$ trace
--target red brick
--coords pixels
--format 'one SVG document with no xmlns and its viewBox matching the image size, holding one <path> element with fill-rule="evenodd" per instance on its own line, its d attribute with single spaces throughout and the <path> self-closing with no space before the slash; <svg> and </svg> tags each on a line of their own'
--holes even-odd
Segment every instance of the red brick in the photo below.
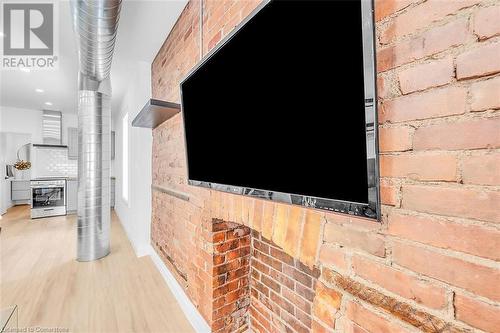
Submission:
<svg viewBox="0 0 500 333">
<path fill-rule="evenodd" d="M 412 149 L 412 140 L 414 129 L 409 126 L 399 126 L 397 127 L 387 127 L 379 129 L 379 147 L 381 152 L 386 152 L 407 151 Z"/>
<path fill-rule="evenodd" d="M 454 297 L 454 305 L 456 313 L 456 319 L 487 332 L 498 333 L 500 332 L 500 307 L 491 305 L 458 293 Z"/>
<path fill-rule="evenodd" d="M 473 29 L 475 34 L 481 39 L 486 39 L 494 36 L 500 34 L 500 6 L 492 6 L 480 9 L 474 14 L 474 22 Z"/>
<path fill-rule="evenodd" d="M 251 284 L 253 288 L 254 288 L 264 295 L 264 296 L 269 297 L 269 289 L 264 285 L 260 282 L 253 279 L 252 280 Z"/>
<path fill-rule="evenodd" d="M 238 260 L 234 260 L 232 261 L 218 266 L 214 266 L 213 269 L 213 275 L 215 276 L 220 275 L 232 270 L 238 269 L 240 266 L 240 261 Z"/>
<path fill-rule="evenodd" d="M 215 254 L 213 256 L 213 264 L 215 265 L 219 265 L 223 263 L 224 263 L 225 259 L 225 255 Z"/>
<path fill-rule="evenodd" d="M 263 210 L 262 231 L 262 236 L 268 239 L 271 239 L 273 231 L 274 214 L 275 210 L 275 204 L 271 202 L 266 201 L 263 205 Z"/>
<path fill-rule="evenodd" d="M 270 276 L 276 281 L 290 289 L 294 289 L 295 282 L 290 278 L 283 274 L 275 270 L 270 270 L 269 272 L 269 276 Z"/>
<path fill-rule="evenodd" d="M 500 278 L 500 270 L 466 261 L 458 258 L 452 257 L 417 246 L 396 242 L 393 247 L 393 261 L 398 264 L 414 271 L 442 281 L 455 286 L 463 288 L 469 291 L 496 301 L 500 301 L 500 288 L 498 288 L 498 282 Z"/>
<path fill-rule="evenodd" d="M 262 242 L 255 239 L 253 239 L 253 244 L 254 248 L 265 254 L 269 254 L 270 252 L 269 245 L 266 244 Z"/>
<path fill-rule="evenodd" d="M 252 207 L 253 209 L 253 202 L 254 200 L 248 197 L 242 197 L 241 218 L 242 224 L 251 227 L 250 224 L 250 219 L 249 215 L 251 210 Z"/>
<path fill-rule="evenodd" d="M 315 294 L 313 290 L 304 286 L 301 284 L 296 284 L 296 286 L 295 290 L 298 295 L 302 297 L 311 302 L 313 301 Z"/>
<path fill-rule="evenodd" d="M 342 294 L 337 291 L 326 286 L 322 283 L 318 282 L 316 286 L 316 297 L 335 311 L 340 309 L 341 302 L 342 298 Z"/>
<path fill-rule="evenodd" d="M 283 269 L 283 273 L 284 273 L 291 278 L 305 286 L 309 288 L 313 287 L 312 286 L 312 277 L 309 275 L 298 270 L 293 267 L 284 264 Z"/>
<path fill-rule="evenodd" d="M 229 271 L 227 274 L 227 280 L 230 281 L 244 277 L 245 277 L 249 274 L 250 270 L 249 266 L 244 266 L 236 270 Z"/>
<path fill-rule="evenodd" d="M 275 209 L 274 225 L 272 238 L 273 242 L 277 244 L 278 246 L 283 247 L 285 240 L 287 228 L 287 223 L 289 212 L 289 206 L 280 204 L 276 204 Z"/>
<path fill-rule="evenodd" d="M 289 301 L 293 304 L 299 309 L 306 313 L 310 313 L 311 311 L 311 303 L 303 298 L 299 296 L 293 291 L 289 290 L 291 289 L 284 288 L 283 287 L 282 292 L 283 297 Z"/>
<path fill-rule="evenodd" d="M 488 191 L 458 187 L 451 187 L 453 188 L 434 186 L 412 185 L 404 185 L 402 188 L 402 208 L 428 213 L 458 217 L 463 218 L 463 217 L 498 223 L 500 223 L 500 214 L 498 210 L 498 204 L 500 201 L 500 192 L 496 191 Z"/>
<path fill-rule="evenodd" d="M 413 94 L 406 96 L 402 96 L 398 98 L 384 102 L 381 114 L 379 116 L 379 121 L 384 122 L 388 121 L 393 123 L 416 120 L 435 118 L 463 114 L 465 111 L 467 96 L 467 90 L 462 87 L 449 87 L 444 89 L 433 90 L 418 94 Z"/>
<path fill-rule="evenodd" d="M 402 41 L 378 51 L 377 56 L 377 69 L 379 73 L 414 61 L 449 49 L 453 47 L 461 45 L 471 39 L 471 35 L 468 30 L 468 18 L 455 20 L 443 26 L 438 26 L 427 31 L 420 36 Z"/>
<path fill-rule="evenodd" d="M 492 61 L 492 59 L 500 59 L 500 42 L 496 42 L 494 43 L 484 44 L 461 54 L 456 58 L 456 71 L 457 79 L 463 79 L 484 76 L 494 74 L 500 72 L 500 61 Z"/>
<path fill-rule="evenodd" d="M 254 258 L 259 260 L 269 266 L 281 272 L 283 268 L 283 264 L 279 261 L 272 258 L 266 255 L 262 254 L 258 252 L 254 252 Z"/>
<path fill-rule="evenodd" d="M 236 249 L 239 245 L 239 240 L 237 239 L 229 241 L 213 246 L 216 253 L 223 253 L 227 251 Z"/>
<path fill-rule="evenodd" d="M 215 33 L 211 39 L 209 39 L 208 48 L 207 52 L 208 51 L 209 51 L 221 40 L 222 36 L 222 32 L 220 31 L 219 30 L 216 34 Z"/>
<path fill-rule="evenodd" d="M 282 251 L 278 249 L 273 247 L 272 249 L 271 247 L 271 256 L 278 260 L 279 260 L 289 265 L 294 265 L 294 258 Z"/>
<path fill-rule="evenodd" d="M 300 238 L 303 220 L 304 214 L 304 210 L 295 206 L 291 206 L 287 226 L 287 230 L 285 240 L 285 242 L 283 247 L 284 251 L 294 257 L 298 257 L 299 245 Z"/>
<path fill-rule="evenodd" d="M 415 276 L 379 263 L 375 261 L 366 259 L 359 256 L 354 256 L 352 261 L 354 272 L 358 275 L 390 291 L 408 299 L 414 300 L 416 302 L 435 309 L 440 309 L 446 306 L 446 293 L 445 289 L 423 280 Z"/>
<path fill-rule="evenodd" d="M 252 220 L 252 228 L 260 232 L 262 231 L 262 227 L 263 209 L 263 201 L 261 200 L 255 200 L 254 207 L 254 214 Z"/>
<path fill-rule="evenodd" d="M 407 94 L 412 92 L 419 91 L 434 87 L 445 85 L 451 82 L 454 77 L 454 71 L 453 58 L 450 57 L 438 60 L 434 60 L 430 62 L 419 64 L 401 71 L 398 76 L 402 93 Z"/>
<path fill-rule="evenodd" d="M 385 99 L 389 97 L 390 93 L 390 86 L 389 84 L 384 77 L 379 75 L 377 78 L 377 90 L 378 98 L 381 99 Z"/>
<path fill-rule="evenodd" d="M 281 287 L 280 284 L 265 275 L 262 275 L 261 277 L 261 281 L 264 285 L 278 293 L 282 292 L 281 291 Z"/>
<path fill-rule="evenodd" d="M 381 203 L 385 205 L 395 206 L 399 203 L 398 197 L 399 187 L 386 183 L 381 182 L 380 187 L 380 189 Z"/>
<path fill-rule="evenodd" d="M 252 318 L 255 318 L 261 326 L 262 325 L 269 332 L 271 332 L 270 319 L 272 319 L 268 316 L 266 316 L 267 312 L 264 308 L 259 301 L 252 300 L 252 305 L 250 309 L 251 311 Z M 258 307 L 255 305 L 259 304 L 260 306 Z"/>
<path fill-rule="evenodd" d="M 252 299 L 251 302 L 251 306 L 255 308 L 265 319 L 270 320 L 271 318 L 271 316 L 266 306 L 260 301 L 256 299 Z"/>
<path fill-rule="evenodd" d="M 496 245 L 500 243 L 500 232 L 495 229 L 491 229 L 476 225 L 460 224 L 437 218 L 425 216 L 417 216 L 398 214 L 391 214 L 389 217 L 388 233 L 395 236 L 438 247 L 467 253 L 494 260 L 500 260 L 500 247 Z"/>
<path fill-rule="evenodd" d="M 306 212 L 303 230 L 302 234 L 302 238 L 300 250 L 300 260 L 309 267 L 313 267 L 315 265 L 317 252 L 319 245 L 320 239 L 319 239 L 322 220 L 322 216 L 318 213 L 313 211 L 308 210 Z"/>
<path fill-rule="evenodd" d="M 252 307 L 251 309 L 251 313 L 252 315 L 250 320 L 251 320 L 252 329 L 257 332 L 260 333 L 266 333 L 270 330 L 266 330 L 262 325 L 256 318 L 258 318 L 258 314 L 256 315 L 254 315 L 254 311 Z"/>
<path fill-rule="evenodd" d="M 252 236 L 248 235 L 241 238 L 239 238 L 239 247 L 243 247 L 250 246 L 251 242 L 251 237 Z"/>
<path fill-rule="evenodd" d="M 390 21 L 389 25 L 380 33 L 380 41 L 385 44 L 393 40 L 426 28 L 433 23 L 442 20 L 447 16 L 457 12 L 458 10 L 472 6 L 481 0 L 455 0 L 451 1 L 433 0 L 429 0 L 412 8 Z"/>
<path fill-rule="evenodd" d="M 462 177 L 463 183 L 467 184 L 490 185 L 500 185 L 500 153 L 492 153 L 489 154 L 465 156 L 462 165 Z"/>
<path fill-rule="evenodd" d="M 288 324 L 294 331 L 300 333 L 308 333 L 310 332 L 309 328 L 305 326 L 300 322 L 296 319 L 298 318 L 287 312 L 281 311 L 281 316 L 282 320 Z M 275 330 L 275 332 L 282 332 L 286 331 L 289 332 L 291 331 L 288 328 L 282 329 Z"/>
<path fill-rule="evenodd" d="M 225 239 L 225 232 L 218 232 L 213 234 L 213 242 L 216 243 L 223 242 Z"/>
<path fill-rule="evenodd" d="M 314 316 L 324 323 L 327 327 L 334 328 L 336 319 L 335 314 L 332 310 L 326 303 L 322 302 L 319 298 L 315 298 L 313 305 L 313 312 Z"/>
<path fill-rule="evenodd" d="M 324 236 L 324 241 L 327 243 L 335 243 L 340 245 L 343 247 L 358 249 L 380 257 L 385 257 L 385 242 L 381 236 L 371 232 L 367 232 L 349 228 L 350 227 L 340 226 L 329 222 L 325 227 Z"/>
<path fill-rule="evenodd" d="M 397 333 L 408 332 L 399 325 L 391 322 L 377 314 L 374 313 L 362 306 L 356 303 L 349 301 L 346 308 L 346 314 L 347 318 L 370 332 L 391 333 Z"/>
<path fill-rule="evenodd" d="M 403 155 L 384 155 L 380 156 L 380 171 L 381 177 L 407 178 L 415 180 L 426 181 L 457 181 L 457 156 L 449 154 L 405 154 Z"/>
<path fill-rule="evenodd" d="M 230 251 L 226 253 L 227 260 L 230 261 L 241 257 L 243 255 L 239 254 L 241 253 L 240 249 L 237 249 Z"/>
<path fill-rule="evenodd" d="M 281 308 L 291 314 L 294 315 L 295 311 L 293 304 L 292 304 L 286 300 L 284 298 L 273 292 L 271 292 L 270 299 Z"/>
<path fill-rule="evenodd" d="M 431 150 L 435 149 L 448 150 L 474 149 L 487 148 L 495 148 L 500 147 L 500 131 L 497 129 L 500 128 L 500 117 L 495 118 L 479 119 L 471 119 L 459 122 L 452 122 L 420 127 L 415 131 L 413 143 L 414 150 Z"/>
<path fill-rule="evenodd" d="M 332 330 L 325 327 L 323 323 L 322 325 L 319 321 L 313 319 L 311 327 L 311 333 L 329 333 L 333 332 Z M 333 327 L 332 328 L 333 330 Z"/>
<path fill-rule="evenodd" d="M 481 111 L 489 109 L 496 109 L 500 108 L 500 77 L 495 77 L 495 78 L 483 81 L 478 82 L 471 85 L 470 89 L 470 93 L 472 97 L 471 105 L 471 111 Z"/>
<path fill-rule="evenodd" d="M 297 260 L 295 260 L 295 268 L 299 270 L 299 271 L 308 275 L 312 277 L 318 279 L 321 274 L 321 272 L 316 266 L 312 268 L 312 269 L 305 265 L 301 262 Z"/>
<path fill-rule="evenodd" d="M 227 240 L 244 237 L 245 236 L 250 234 L 250 229 L 245 227 L 240 227 L 226 232 L 226 238 Z"/>
<path fill-rule="evenodd" d="M 342 333 L 371 333 L 351 321 L 344 318 L 343 323 L 343 328 L 344 332 Z"/>
<path fill-rule="evenodd" d="M 411 4 L 415 0 L 375 0 L 374 8 L 375 10 L 375 20 L 378 21 L 383 19 L 403 9 Z"/>
<path fill-rule="evenodd" d="M 327 265 L 331 266 L 336 270 L 346 271 L 348 269 L 348 265 L 346 261 L 345 253 L 342 249 L 338 249 L 331 246 L 327 244 L 322 244 L 320 251 L 320 261 L 323 265 Z"/>
</svg>

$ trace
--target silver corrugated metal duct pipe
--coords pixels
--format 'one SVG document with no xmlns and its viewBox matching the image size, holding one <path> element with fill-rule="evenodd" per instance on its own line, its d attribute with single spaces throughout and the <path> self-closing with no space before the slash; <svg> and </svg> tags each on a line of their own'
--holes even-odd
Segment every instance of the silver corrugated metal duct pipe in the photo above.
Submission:
<svg viewBox="0 0 500 333">
<path fill-rule="evenodd" d="M 72 12 L 74 28 L 78 43 L 79 61 L 78 126 L 78 142 L 79 146 L 78 163 L 78 216 L 77 239 L 77 261 L 92 261 L 106 256 L 110 251 L 110 159 L 111 155 L 110 134 L 111 113 L 110 106 L 111 91 L 110 78 L 110 72 L 121 4 L 121 0 L 72 0 Z"/>
</svg>

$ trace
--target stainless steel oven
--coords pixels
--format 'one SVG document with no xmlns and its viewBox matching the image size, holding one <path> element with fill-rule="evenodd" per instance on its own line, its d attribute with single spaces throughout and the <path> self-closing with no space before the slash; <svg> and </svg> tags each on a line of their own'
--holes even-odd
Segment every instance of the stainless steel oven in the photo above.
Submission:
<svg viewBox="0 0 500 333">
<path fill-rule="evenodd" d="M 66 215 L 66 183 L 65 179 L 45 179 L 41 180 L 31 180 L 31 218 L 39 218 L 44 217 Z"/>
</svg>

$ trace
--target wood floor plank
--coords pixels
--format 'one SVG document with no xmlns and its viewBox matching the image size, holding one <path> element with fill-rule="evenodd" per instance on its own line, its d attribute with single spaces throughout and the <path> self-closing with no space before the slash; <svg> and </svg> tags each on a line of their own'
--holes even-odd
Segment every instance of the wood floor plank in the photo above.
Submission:
<svg viewBox="0 0 500 333">
<path fill-rule="evenodd" d="M 112 213 L 111 246 L 111 254 L 102 259 L 92 262 L 76 262 L 76 219 L 75 215 L 34 220 L 29 219 L 29 206 L 17 206 L 10 209 L 0 220 L 1 229 L 0 236 L 0 308 L 15 304 L 19 306 L 19 327 L 68 328 L 70 332 L 156 332 L 189 333 L 194 331 L 165 282 L 149 257 L 137 258 L 116 215 Z"/>
</svg>

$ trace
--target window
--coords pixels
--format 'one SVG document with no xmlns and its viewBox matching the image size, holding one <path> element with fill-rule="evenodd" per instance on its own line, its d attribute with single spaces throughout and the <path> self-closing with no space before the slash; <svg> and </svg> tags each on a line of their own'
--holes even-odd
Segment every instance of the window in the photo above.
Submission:
<svg viewBox="0 0 500 333">
<path fill-rule="evenodd" d="M 128 131 L 129 117 L 127 112 L 122 119 L 122 134 L 123 132 L 122 139 L 122 196 L 125 201 L 128 202 L 129 190 L 129 129 Z"/>
</svg>

